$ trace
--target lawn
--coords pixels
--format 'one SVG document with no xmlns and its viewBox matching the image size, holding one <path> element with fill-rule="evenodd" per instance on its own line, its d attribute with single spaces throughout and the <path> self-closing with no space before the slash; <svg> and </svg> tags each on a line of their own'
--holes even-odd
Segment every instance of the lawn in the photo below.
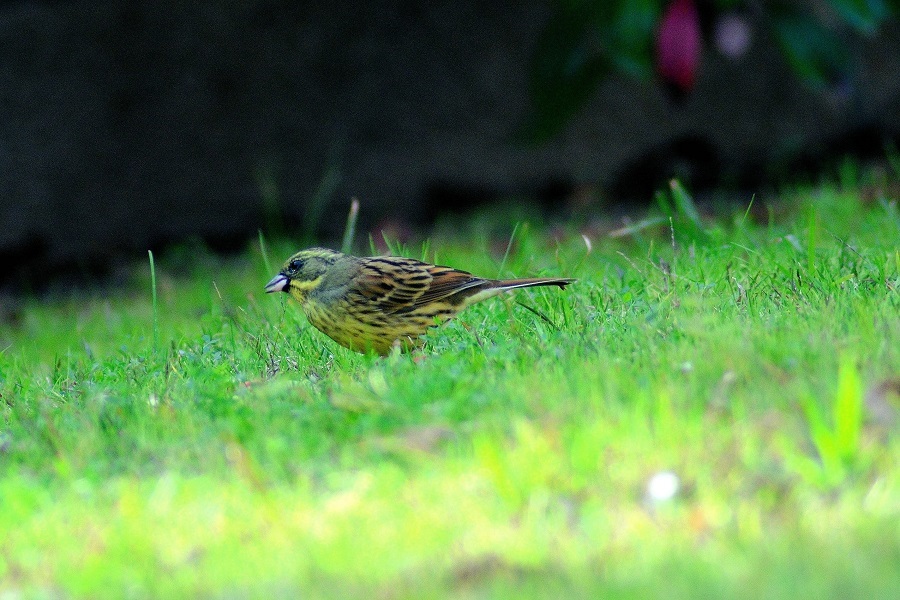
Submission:
<svg viewBox="0 0 900 600">
<path fill-rule="evenodd" d="M 602 225 L 569 223 L 544 231 L 534 222 L 482 218 L 436 230 L 428 247 L 410 246 L 403 252 L 489 276 L 572 276 L 580 280 L 566 290 L 538 288 L 483 302 L 429 335 L 424 353 L 381 358 L 348 352 L 312 328 L 286 294 L 264 295 L 262 287 L 296 245 L 286 240 L 253 240 L 241 256 L 220 258 L 192 244 L 167 253 L 139 265 L 99 288 L 25 298 L 0 315 L 0 527 L 0 598 L 348 598 L 836 598 L 895 598 L 900 587 L 900 219 L 897 200 L 846 182 L 783 192 L 776 205 L 721 209 L 701 217 L 683 189 L 671 190 L 663 207 L 613 233 Z"/>
</svg>

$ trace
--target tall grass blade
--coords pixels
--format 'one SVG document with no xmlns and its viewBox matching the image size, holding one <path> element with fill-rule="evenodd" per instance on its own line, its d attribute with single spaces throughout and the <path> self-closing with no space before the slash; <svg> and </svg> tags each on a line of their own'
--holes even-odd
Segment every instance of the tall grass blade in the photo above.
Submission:
<svg viewBox="0 0 900 600">
<path fill-rule="evenodd" d="M 810 206 L 808 226 L 807 255 L 807 268 L 808 278 L 813 276 L 815 264 L 816 246 L 818 234 L 817 229 L 817 213 L 814 207 Z"/>
<path fill-rule="evenodd" d="M 263 260 L 266 273 L 270 274 L 273 272 L 271 264 L 269 259 L 266 245 L 263 233 L 261 229 L 258 232 L 258 236 L 260 249 Z"/>
<path fill-rule="evenodd" d="M 654 198 L 662 213 L 667 216 L 672 216 L 675 212 L 670 201 L 669 196 L 664 190 L 657 190 L 654 196 Z"/>
<path fill-rule="evenodd" d="M 359 211 L 359 201 L 356 197 L 352 198 L 345 226 L 344 234 L 341 247 L 341 251 L 346 254 L 351 254 Z"/>
<path fill-rule="evenodd" d="M 277 181 L 276 170 L 271 161 L 267 161 L 258 166 L 255 171 L 256 182 L 262 203 L 263 219 L 267 231 L 272 235 L 278 237 L 284 235 L 284 225 L 281 196 Z"/>
<path fill-rule="evenodd" d="M 520 225 L 521 224 L 517 222 L 514 226 L 507 244 L 505 251 L 498 270 L 498 278 L 502 278 L 502 274 L 504 269 L 513 244 L 518 230 Z"/>
<path fill-rule="evenodd" d="M 158 309 L 157 286 L 154 256 L 152 251 L 148 250 L 151 277 L 152 299 L 152 318 L 153 322 L 152 331 L 153 347 L 155 353 L 158 349 Z"/>
<path fill-rule="evenodd" d="M 316 189 L 310 199 L 304 221 L 304 234 L 308 242 L 314 241 L 316 232 L 320 223 L 326 207 L 334 194 L 341 179 L 340 171 L 335 161 L 332 160 L 323 174 Z"/>
<path fill-rule="evenodd" d="M 741 220 L 741 227 L 745 224 L 747 218 L 751 210 L 755 200 L 755 192 L 751 197 L 751 199 L 746 210 L 745 211 Z"/>
<path fill-rule="evenodd" d="M 670 182 L 671 195 L 675 205 L 676 211 L 694 225 L 698 230 L 703 231 L 703 225 L 699 213 L 691 196 L 677 179 L 672 179 Z"/>
<path fill-rule="evenodd" d="M 863 391 L 859 373 L 852 359 L 846 358 L 841 362 L 839 369 L 837 394 L 833 408 L 834 434 L 836 447 L 842 459 L 846 462 L 852 462 L 858 454 L 862 420 Z"/>
</svg>

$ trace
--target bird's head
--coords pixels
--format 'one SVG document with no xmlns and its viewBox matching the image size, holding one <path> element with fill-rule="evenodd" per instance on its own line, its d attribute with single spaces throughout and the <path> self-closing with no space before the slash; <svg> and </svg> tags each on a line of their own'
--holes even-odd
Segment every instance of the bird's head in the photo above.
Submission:
<svg viewBox="0 0 900 600">
<path fill-rule="evenodd" d="M 333 250 L 321 248 L 311 248 L 296 253 L 285 262 L 278 274 L 273 277 L 264 288 L 267 293 L 278 292 L 287 292 L 298 301 L 303 303 L 308 293 L 320 285 L 329 269 L 334 263 L 345 256 L 341 253 Z"/>
</svg>

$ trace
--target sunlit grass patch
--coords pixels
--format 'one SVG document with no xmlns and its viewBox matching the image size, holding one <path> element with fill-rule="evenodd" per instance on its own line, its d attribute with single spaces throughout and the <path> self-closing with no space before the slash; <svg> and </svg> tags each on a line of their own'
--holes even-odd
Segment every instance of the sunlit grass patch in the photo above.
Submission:
<svg viewBox="0 0 900 600">
<path fill-rule="evenodd" d="M 380 358 L 345 351 L 308 325 L 293 302 L 262 293 L 272 263 L 296 250 L 286 241 L 253 240 L 242 258 L 157 256 L 152 283 L 149 265 L 137 265 L 132 286 L 50 299 L 25 299 L 16 321 L 0 326 L 0 593 L 58 597 L 280 596 L 349 597 L 481 597 L 566 596 L 806 598 L 889 597 L 900 585 L 900 487 L 896 380 L 900 371 L 900 222 L 894 200 L 863 204 L 852 191 L 824 188 L 785 199 L 800 204 L 783 220 L 755 224 L 747 209 L 711 220 L 678 187 L 666 218 L 619 236 L 585 238 L 574 223 L 553 240 L 532 224 L 499 241 L 463 229 L 408 252 L 488 276 L 561 275 L 580 279 L 567 289 L 523 292 L 473 306 L 448 326 L 429 332 L 424 353 Z"/>
</svg>

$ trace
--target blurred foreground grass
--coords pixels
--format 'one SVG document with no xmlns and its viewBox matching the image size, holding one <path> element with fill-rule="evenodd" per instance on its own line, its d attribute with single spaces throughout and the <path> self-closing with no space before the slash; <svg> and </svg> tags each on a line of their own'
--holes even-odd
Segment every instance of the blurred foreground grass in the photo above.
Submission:
<svg viewBox="0 0 900 600">
<path fill-rule="evenodd" d="M 261 293 L 271 273 L 257 244 L 239 259 L 221 259 L 190 247 L 157 261 L 158 320 L 155 324 L 148 266 L 138 265 L 131 285 L 52 300 L 27 300 L 15 321 L 0 326 L 0 598 L 323 597 L 393 597 L 893 598 L 900 587 L 900 442 L 897 435 L 900 364 L 900 219 L 896 199 L 862 203 L 859 193 L 828 186 L 784 198 L 794 209 L 780 222 L 757 223 L 742 211 L 705 222 L 675 189 L 672 225 L 635 226 L 621 238 L 592 233 L 589 248 L 575 226 L 553 238 L 533 226 L 520 229 L 507 259 L 475 225 L 468 231 L 432 240 L 429 258 L 486 276 L 566 275 L 580 278 L 570 289 L 522 293 L 472 307 L 459 320 L 431 334 L 424 357 L 397 355 L 382 359 L 347 352 L 311 328 L 289 299 Z M 296 248 L 276 241 L 267 256 L 276 264 Z"/>
</svg>

